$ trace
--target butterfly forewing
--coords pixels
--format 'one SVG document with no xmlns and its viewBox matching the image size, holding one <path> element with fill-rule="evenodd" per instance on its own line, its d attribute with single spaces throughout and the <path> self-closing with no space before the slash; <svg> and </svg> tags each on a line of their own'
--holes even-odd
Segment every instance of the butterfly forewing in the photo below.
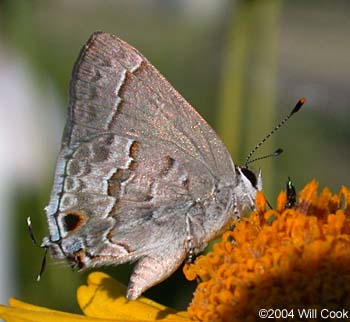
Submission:
<svg viewBox="0 0 350 322">
<path fill-rule="evenodd" d="M 104 33 L 95 33 L 82 51 L 74 69 L 71 85 L 70 119 L 71 131 L 69 138 L 71 145 L 101 132 L 112 132 L 116 134 L 149 142 L 162 142 L 166 145 L 173 145 L 173 149 L 184 150 L 188 156 L 204 163 L 212 174 L 220 178 L 224 175 L 233 171 L 232 161 L 227 151 L 215 133 L 200 116 L 147 60 L 135 49 L 115 36 Z"/>
</svg>

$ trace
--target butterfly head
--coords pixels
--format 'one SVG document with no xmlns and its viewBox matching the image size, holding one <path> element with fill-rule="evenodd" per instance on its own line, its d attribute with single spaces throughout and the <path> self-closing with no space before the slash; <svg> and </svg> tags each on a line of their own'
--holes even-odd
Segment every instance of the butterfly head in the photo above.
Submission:
<svg viewBox="0 0 350 322">
<path fill-rule="evenodd" d="M 255 199 L 257 191 L 262 190 L 262 177 L 260 169 L 257 175 L 251 170 L 247 167 L 241 166 L 236 166 L 237 180 L 237 190 L 239 198 L 237 198 L 237 207 L 239 212 L 244 212 L 255 208 Z"/>
</svg>

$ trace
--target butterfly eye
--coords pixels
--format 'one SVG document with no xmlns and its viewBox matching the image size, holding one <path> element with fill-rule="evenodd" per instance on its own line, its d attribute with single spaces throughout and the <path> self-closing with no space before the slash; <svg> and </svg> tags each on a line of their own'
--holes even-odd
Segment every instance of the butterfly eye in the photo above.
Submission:
<svg viewBox="0 0 350 322">
<path fill-rule="evenodd" d="M 252 171 L 247 168 L 242 167 L 241 170 L 244 175 L 251 183 L 253 187 L 257 188 L 257 180 L 256 175 Z"/>
<path fill-rule="evenodd" d="M 78 212 L 70 212 L 64 216 L 63 219 L 64 226 L 67 231 L 72 231 L 76 230 L 79 226 L 81 226 L 85 220 L 84 219 L 85 216 L 82 213 Z"/>
</svg>

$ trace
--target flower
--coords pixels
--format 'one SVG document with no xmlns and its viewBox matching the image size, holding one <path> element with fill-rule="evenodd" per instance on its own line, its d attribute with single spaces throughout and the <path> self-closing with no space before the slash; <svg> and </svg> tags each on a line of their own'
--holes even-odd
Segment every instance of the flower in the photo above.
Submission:
<svg viewBox="0 0 350 322">
<path fill-rule="evenodd" d="M 194 264 L 189 264 L 184 267 L 184 273 L 189 280 L 200 279 L 199 283 L 188 311 L 192 319 L 202 321 L 260 321 L 258 314 L 259 309 L 284 309 L 293 314 L 298 321 L 297 310 L 309 308 L 335 310 L 350 308 L 350 194 L 348 188 L 342 187 L 337 195 L 333 195 L 327 187 L 317 196 L 318 183 L 312 180 L 299 194 L 297 205 L 291 209 L 286 209 L 287 194 L 283 192 L 278 196 L 276 209 L 267 210 L 267 203 L 262 193 L 258 193 L 256 200 L 256 210 L 250 216 L 235 224 L 235 230 L 224 233 L 221 241 L 214 245 L 213 251 L 207 255 L 198 257 Z"/>
<path fill-rule="evenodd" d="M 28 304 L 14 299 L 10 299 L 9 307 L 0 304 L 0 318 L 2 318 L 7 322 L 92 322 L 126 322 L 130 321 L 137 322 L 149 321 L 180 322 L 190 322 L 187 312 L 173 310 L 146 298 L 142 297 L 136 301 L 127 301 L 125 297 L 126 287 L 106 274 L 99 272 L 93 272 L 88 277 L 87 285 L 81 286 L 77 292 L 77 297 L 79 305 L 85 315 L 71 314 L 57 311 Z"/>
</svg>

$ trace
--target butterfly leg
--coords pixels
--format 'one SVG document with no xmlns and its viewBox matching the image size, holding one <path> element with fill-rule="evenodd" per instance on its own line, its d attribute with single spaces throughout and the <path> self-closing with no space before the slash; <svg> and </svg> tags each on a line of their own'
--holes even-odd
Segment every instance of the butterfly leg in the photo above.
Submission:
<svg viewBox="0 0 350 322">
<path fill-rule="evenodd" d="M 190 218 L 187 214 L 186 219 L 186 227 L 187 239 L 186 237 L 187 244 L 187 248 L 188 250 L 186 262 L 189 263 L 193 263 L 195 256 L 195 249 L 193 241 L 193 236 L 191 232 Z"/>
<path fill-rule="evenodd" d="M 240 213 L 238 207 L 236 198 L 234 198 L 233 207 L 234 218 L 238 221 L 240 221 L 241 218 Z M 235 225 L 235 221 L 232 221 L 229 226 L 230 231 L 231 230 L 234 230 Z"/>
<path fill-rule="evenodd" d="M 193 216 L 187 213 L 186 218 L 186 232 L 187 236 L 186 240 L 187 244 L 186 250 L 187 248 L 187 257 L 186 262 L 191 264 L 194 260 L 196 255 L 197 254 L 205 248 L 206 244 L 200 242 L 201 238 L 198 236 L 202 236 L 206 235 L 199 221 Z M 196 234 L 193 233 L 196 232 Z"/>
<path fill-rule="evenodd" d="M 191 240 L 189 240 L 188 243 L 189 250 L 187 255 L 186 262 L 187 263 L 189 264 L 194 262 L 196 254 L 195 253 L 195 249 L 192 245 Z"/>
<path fill-rule="evenodd" d="M 240 213 L 238 207 L 237 200 L 235 197 L 234 200 L 233 210 L 235 218 L 237 218 L 238 220 L 242 219 L 240 217 Z"/>
<path fill-rule="evenodd" d="M 144 291 L 166 279 L 169 276 L 181 265 L 185 257 L 186 253 L 178 247 L 174 248 L 175 244 L 171 249 L 163 249 L 157 254 L 149 255 L 139 260 L 134 269 L 127 289 L 127 294 L 126 296 L 128 300 L 136 300 Z"/>
</svg>

